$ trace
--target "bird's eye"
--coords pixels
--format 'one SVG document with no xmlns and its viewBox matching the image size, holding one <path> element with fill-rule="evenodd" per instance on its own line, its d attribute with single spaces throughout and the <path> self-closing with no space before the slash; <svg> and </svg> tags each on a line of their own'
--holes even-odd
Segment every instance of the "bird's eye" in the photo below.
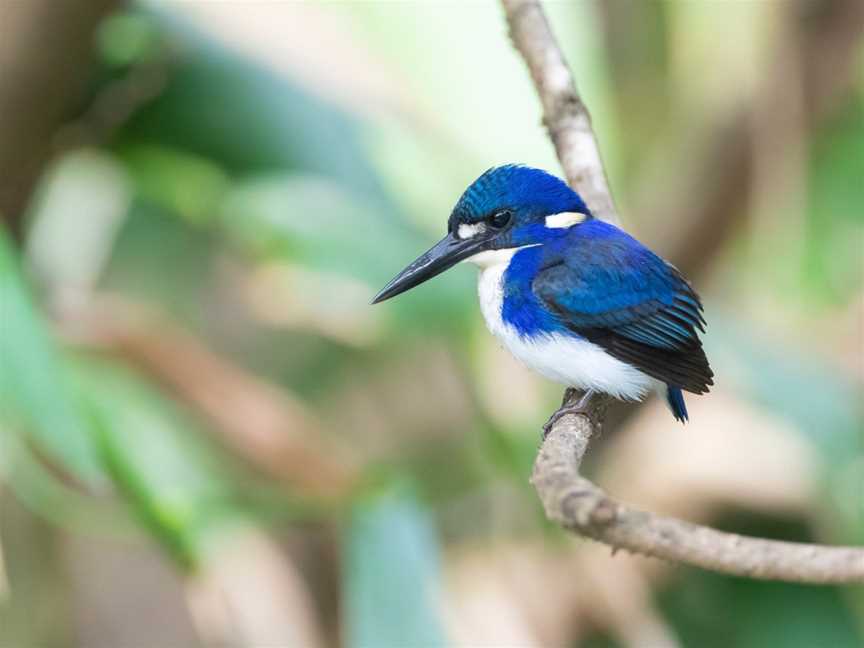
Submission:
<svg viewBox="0 0 864 648">
<path fill-rule="evenodd" d="M 508 210 L 501 210 L 494 213 L 490 216 L 487 219 L 488 224 L 497 229 L 500 229 L 506 226 L 510 221 L 512 217 L 512 212 Z"/>
</svg>

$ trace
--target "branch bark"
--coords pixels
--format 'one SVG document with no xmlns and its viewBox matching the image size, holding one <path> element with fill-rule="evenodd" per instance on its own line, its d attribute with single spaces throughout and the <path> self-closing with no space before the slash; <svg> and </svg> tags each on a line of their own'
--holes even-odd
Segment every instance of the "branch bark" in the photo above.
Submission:
<svg viewBox="0 0 864 648">
<path fill-rule="evenodd" d="M 568 182 L 575 187 L 596 217 L 615 224 L 619 221 L 588 112 L 577 90 L 574 80 L 540 4 L 535 0 L 502 0 L 513 44 L 525 60 L 543 106 L 543 122 L 552 141 Z"/>
<path fill-rule="evenodd" d="M 541 448 L 535 463 L 532 481 L 541 499 L 548 518 L 568 529 L 620 549 L 734 575 L 760 579 L 824 584 L 864 581 L 864 549 L 851 547 L 835 547 L 761 539 L 723 532 L 699 525 L 634 509 L 617 502 L 597 486 L 579 475 L 579 468 L 602 414 L 599 407 L 589 414 L 564 415 L 552 428 Z"/>
<path fill-rule="evenodd" d="M 94 34 L 101 20 L 121 3 L 117 0 L 28 0 L 24 2 L 0 2 L 0 142 L 0 219 L 5 220 L 17 239 L 23 237 L 23 216 L 34 186 L 43 167 L 52 154 L 55 145 L 54 136 L 81 96 L 92 56 Z"/>
<path fill-rule="evenodd" d="M 753 578 L 818 584 L 864 582 L 864 548 L 814 545 L 747 537 L 633 509 L 617 502 L 580 474 L 579 469 L 591 438 L 601 425 L 605 414 L 605 402 L 595 400 L 591 410 L 585 413 L 564 415 L 556 421 L 543 442 L 535 462 L 532 480 L 549 518 L 565 528 L 613 547 L 729 574 Z M 515 47 L 524 58 L 543 106 L 544 120 L 568 180 L 583 196 L 597 217 L 614 222 L 618 221 L 587 110 L 579 96 L 569 70 L 538 0 L 501 0 Z M 572 403 L 576 393 L 569 389 L 564 401 Z"/>
</svg>

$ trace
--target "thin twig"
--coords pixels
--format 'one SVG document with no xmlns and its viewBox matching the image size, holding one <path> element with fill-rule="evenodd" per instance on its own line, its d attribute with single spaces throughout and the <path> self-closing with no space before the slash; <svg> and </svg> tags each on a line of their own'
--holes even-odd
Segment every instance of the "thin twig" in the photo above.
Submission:
<svg viewBox="0 0 864 648">
<path fill-rule="evenodd" d="M 557 420 L 543 442 L 535 462 L 532 480 L 549 518 L 566 528 L 617 548 L 730 574 L 754 578 L 812 583 L 864 582 L 864 548 L 834 547 L 751 538 L 629 508 L 614 500 L 578 472 L 591 437 L 602 423 L 603 407 L 586 414 L 568 414 Z M 586 108 L 579 97 L 563 56 L 537 0 L 501 0 L 515 47 L 524 57 L 543 105 L 545 122 L 568 180 L 578 189 L 598 217 L 618 222 Z"/>
<path fill-rule="evenodd" d="M 526 62 L 543 107 L 543 120 L 569 183 L 576 188 L 596 217 L 614 223 L 619 221 L 588 112 L 578 93 L 573 78 L 540 4 L 535 0 L 502 0 L 513 43 Z"/>
</svg>

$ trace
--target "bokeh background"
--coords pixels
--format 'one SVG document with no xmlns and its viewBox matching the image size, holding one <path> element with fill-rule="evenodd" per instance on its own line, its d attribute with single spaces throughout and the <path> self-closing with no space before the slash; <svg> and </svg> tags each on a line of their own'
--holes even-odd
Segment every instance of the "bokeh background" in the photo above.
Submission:
<svg viewBox="0 0 864 648">
<path fill-rule="evenodd" d="M 638 646 L 855 647 L 864 643 L 864 591 L 754 582 L 629 556 L 567 535 L 546 522 L 527 480 L 543 423 L 562 393 L 521 368 L 487 335 L 476 305 L 473 269 L 461 267 L 381 307 L 367 305 L 375 291 L 441 234 L 450 209 L 465 186 L 490 165 L 520 162 L 560 171 L 539 120 L 539 104 L 495 3 L 113 2 L 109 0 L 0 0 L 0 620 L 2 647 L 265 646 Z M 548 3 L 547 10 L 590 109 L 625 227 L 691 275 L 703 296 L 710 326 L 705 342 L 718 379 L 711 395 L 690 398 L 691 424 L 677 426 L 658 401 L 620 410 L 592 449 L 589 472 L 608 491 L 638 506 L 743 533 L 823 543 L 864 544 L 864 191 L 864 5 L 858 0 L 651 3 L 618 1 Z"/>
</svg>

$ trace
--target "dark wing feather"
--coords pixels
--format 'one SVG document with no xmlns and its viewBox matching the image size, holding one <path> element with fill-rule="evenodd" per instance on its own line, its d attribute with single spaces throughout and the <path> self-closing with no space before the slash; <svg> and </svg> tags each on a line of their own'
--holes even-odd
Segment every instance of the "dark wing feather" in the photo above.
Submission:
<svg viewBox="0 0 864 648">
<path fill-rule="evenodd" d="M 694 393 L 705 393 L 713 382 L 713 375 L 697 332 L 705 330 L 700 299 L 679 272 L 626 234 L 617 229 L 600 238 L 573 237 L 557 256 L 552 255 L 531 284 L 535 295 L 573 331 L 600 346 L 614 357 L 635 366 L 652 377 Z"/>
</svg>

